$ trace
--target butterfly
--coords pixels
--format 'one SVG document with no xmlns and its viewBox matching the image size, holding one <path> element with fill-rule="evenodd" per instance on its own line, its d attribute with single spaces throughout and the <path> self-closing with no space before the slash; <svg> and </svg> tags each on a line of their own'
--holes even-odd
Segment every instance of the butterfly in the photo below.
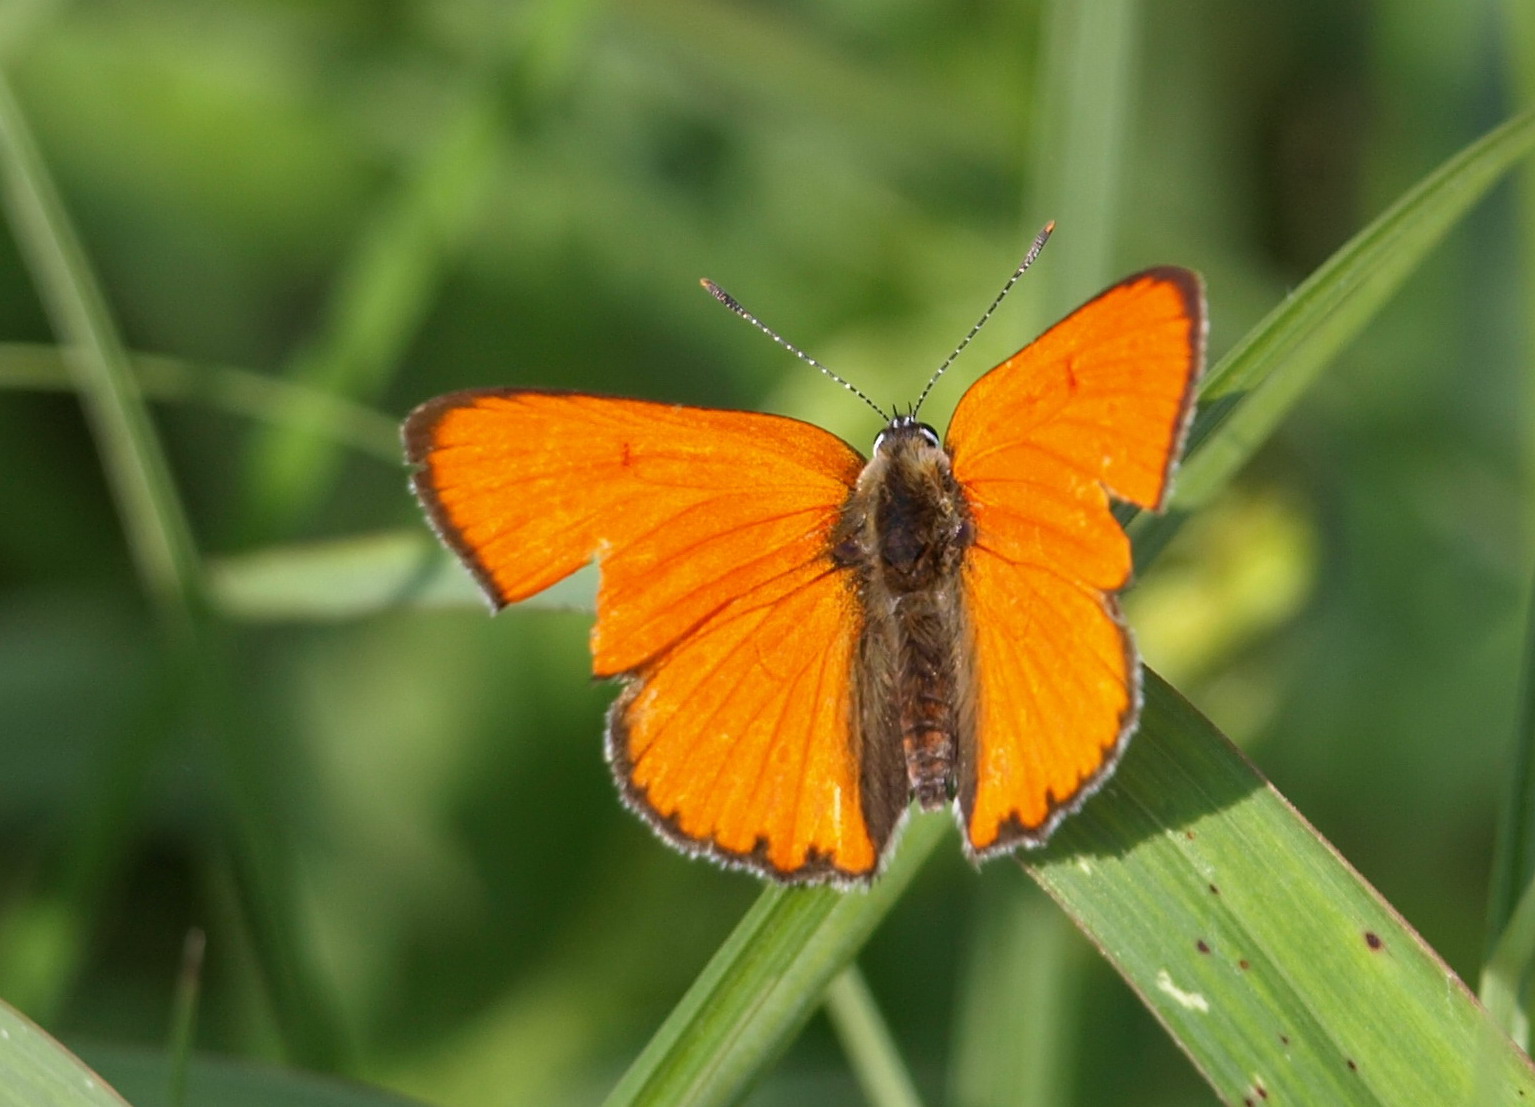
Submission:
<svg viewBox="0 0 1535 1107">
<path fill-rule="evenodd" d="M 1141 701 L 1139 658 L 1115 599 L 1131 575 L 1130 543 L 1110 511 L 1110 495 L 1148 509 L 1163 506 L 1186 432 L 1203 359 L 1205 315 L 1201 280 L 1185 268 L 1150 268 L 1113 285 L 976 381 L 960 399 L 944 438 L 912 414 L 890 416 L 868 459 L 833 434 L 793 418 L 530 388 L 469 389 L 427 401 L 402 428 L 415 492 L 442 541 L 460 557 L 496 609 L 534 595 L 595 558 L 601 571 L 591 643 L 594 675 L 624 682 L 607 718 L 606 754 L 624 801 L 672 845 L 783 882 L 858 885 L 879 873 L 913 799 L 925 810 L 951 804 L 972 860 L 1039 845 L 1109 777 L 1136 726 Z"/>
</svg>

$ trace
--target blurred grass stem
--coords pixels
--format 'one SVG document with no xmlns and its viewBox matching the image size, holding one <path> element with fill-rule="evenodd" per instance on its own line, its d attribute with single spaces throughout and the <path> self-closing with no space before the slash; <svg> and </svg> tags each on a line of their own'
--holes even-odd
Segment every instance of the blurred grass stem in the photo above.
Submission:
<svg viewBox="0 0 1535 1107">
<path fill-rule="evenodd" d="M 855 964 L 851 964 L 833 979 L 827 990 L 825 1002 L 826 1010 L 866 1099 L 872 1107 L 921 1107 L 921 1099 L 867 982 Z"/>
<path fill-rule="evenodd" d="M 43 302 L 64 347 L 140 578 L 164 620 L 182 638 L 190 635 L 195 612 L 201 607 L 197 552 L 166 461 L 106 303 L 40 155 L 4 71 L 0 69 L 0 178 L 3 182 L 5 210 L 19 246 L 29 262 Z"/>
<path fill-rule="evenodd" d="M 169 1107 L 182 1107 L 185 1102 L 186 1074 L 193 1050 L 207 936 L 201 929 L 193 928 L 187 934 L 183 944 L 181 963 L 174 990 L 170 1039 L 167 1047 L 171 1067 L 166 1099 Z"/>
</svg>

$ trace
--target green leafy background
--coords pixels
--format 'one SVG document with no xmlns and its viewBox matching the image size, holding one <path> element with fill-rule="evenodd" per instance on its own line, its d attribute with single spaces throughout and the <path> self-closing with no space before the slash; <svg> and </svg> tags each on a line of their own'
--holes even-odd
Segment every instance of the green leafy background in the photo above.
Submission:
<svg viewBox="0 0 1535 1107">
<path fill-rule="evenodd" d="M 426 544 L 392 447 L 392 419 L 435 392 L 482 383 L 552 385 L 797 414 L 865 445 L 878 428 L 866 410 L 730 318 L 695 286 L 705 275 L 883 402 L 910 399 L 1050 217 L 1060 225 L 1040 263 L 935 394 L 928 414 L 941 424 L 966 382 L 1117 274 L 1163 261 L 1200 269 L 1209 284 L 1213 355 L 1224 354 L 1389 203 L 1524 103 L 1535 67 L 1523 10 L 1437 0 L 1356 5 L 824 3 L 286 2 L 95 4 L 16 0 L 0 10 L 0 71 L 51 175 L 107 309 L 62 310 L 79 271 L 32 248 L 13 181 L 0 248 L 0 949 L 0 996 L 84 1055 L 138 1104 L 166 1101 L 135 1047 L 160 1050 L 189 1009 L 181 949 L 191 927 L 208 935 L 193 1040 L 198 1051 L 347 1077 L 441 1104 L 593 1103 L 613 1087 L 760 893 L 756 881 L 674 856 L 618 806 L 597 741 L 608 690 L 589 682 L 582 615 L 542 609 L 487 619 Z M 1531 546 L 1528 197 L 1515 182 L 1470 211 L 1228 484 L 1213 480 L 1129 602 L 1147 660 L 1244 750 L 1308 819 L 1473 987 L 1483 966 L 1496 821 L 1513 759 Z M 1206 1103 L 1217 1097 L 1113 969 L 1010 864 L 970 871 L 949 833 L 919 824 L 908 837 L 923 849 L 832 1008 L 842 1029 L 870 995 L 918 1096 L 958 1104 Z M 753 1103 L 846 1103 L 861 1087 L 829 1021 L 814 1017 L 750 1092 Z M 107 377 L 69 376 L 52 341 L 114 349 L 113 323 L 152 402 L 153 426 L 138 426 Z M 193 1062 L 189 1101 L 234 1102 L 228 1079 L 268 1102 L 382 1102 Z M 1318 921 L 1278 895 L 1265 906 L 1296 935 Z M 1040 879 L 1065 903 L 1072 867 L 1046 859 Z M 133 447 L 149 428 L 164 442 L 164 466 Z M 1306 356 L 1274 340 L 1246 361 Z M 196 584 L 197 557 L 209 559 L 212 600 Z"/>
</svg>

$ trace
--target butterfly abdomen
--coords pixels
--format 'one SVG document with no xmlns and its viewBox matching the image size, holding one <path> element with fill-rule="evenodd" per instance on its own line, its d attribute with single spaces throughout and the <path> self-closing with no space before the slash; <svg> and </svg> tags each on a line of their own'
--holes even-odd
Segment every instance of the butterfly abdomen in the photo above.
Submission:
<svg viewBox="0 0 1535 1107">
<path fill-rule="evenodd" d="M 842 514 L 833 556 L 856 575 L 864 619 L 854 669 L 856 726 L 864 754 L 866 808 L 872 800 L 871 824 L 900 811 L 913 795 L 925 809 L 944 805 L 951 795 L 957 753 L 968 738 L 969 671 L 954 644 L 969 641 L 960 576 L 965 551 L 973 540 L 971 516 L 946 454 L 932 429 L 911 420 L 896 420 L 884 431 Z"/>
</svg>

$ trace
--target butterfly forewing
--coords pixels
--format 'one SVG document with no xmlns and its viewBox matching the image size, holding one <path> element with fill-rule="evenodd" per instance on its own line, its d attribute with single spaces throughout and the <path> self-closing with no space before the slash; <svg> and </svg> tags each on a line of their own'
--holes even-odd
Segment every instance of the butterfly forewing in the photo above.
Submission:
<svg viewBox="0 0 1535 1107">
<path fill-rule="evenodd" d="M 1187 270 L 1166 268 L 1140 273 L 1110 288 L 978 381 L 960 401 L 947 437 L 954 469 L 973 512 L 975 538 L 965 569 L 965 596 L 971 631 L 970 679 L 976 700 L 975 733 L 964 745 L 956 780 L 961 821 L 972 853 L 983 854 L 1021 844 L 1038 844 L 1111 770 L 1137 720 L 1140 666 L 1111 594 L 1129 581 L 1130 545 L 1110 514 L 1107 491 L 1144 507 L 1157 508 L 1164 502 L 1186 429 L 1203 355 L 1203 300 L 1198 278 Z"/>
<path fill-rule="evenodd" d="M 1202 361 L 1204 332 L 1203 295 L 1198 276 L 1185 269 L 1168 267 L 1145 271 L 1112 286 L 976 382 L 961 399 L 947 435 L 958 478 L 965 483 L 1028 472 L 1028 460 L 1040 453 L 1051 453 L 1089 480 L 1103 484 L 1119 498 L 1150 508 L 1160 508 L 1177 461 Z"/>
</svg>

